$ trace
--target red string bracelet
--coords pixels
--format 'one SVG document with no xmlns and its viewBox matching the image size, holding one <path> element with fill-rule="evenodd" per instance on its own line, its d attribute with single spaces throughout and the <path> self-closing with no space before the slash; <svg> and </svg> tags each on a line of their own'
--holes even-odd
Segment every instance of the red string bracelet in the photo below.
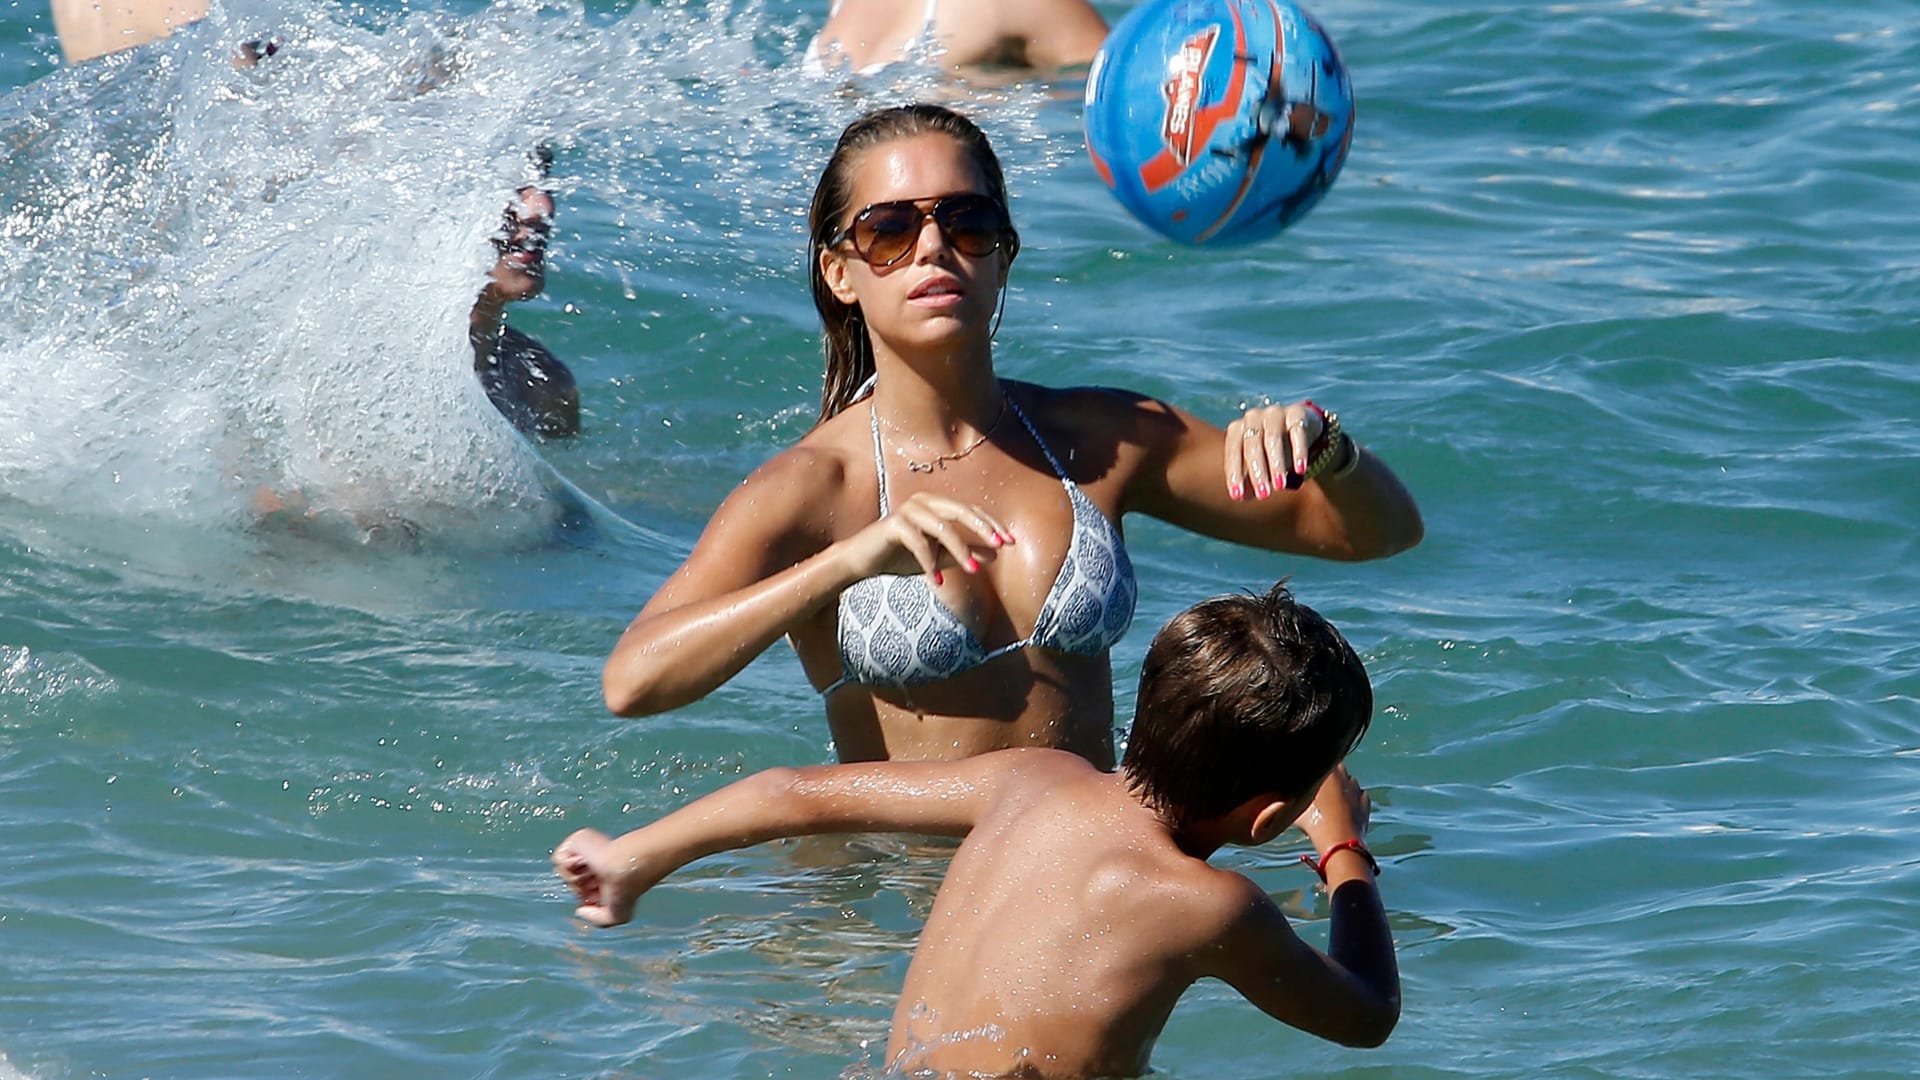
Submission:
<svg viewBox="0 0 1920 1080">
<path fill-rule="evenodd" d="M 1353 850 L 1366 859 L 1373 874 L 1377 877 L 1381 871 L 1380 865 L 1362 840 L 1355 838 L 1333 844 L 1327 850 L 1317 861 L 1312 854 L 1301 854 L 1300 861 L 1305 865 L 1314 870 L 1324 884 L 1328 879 L 1326 865 L 1333 855 L 1342 850 Z"/>
</svg>

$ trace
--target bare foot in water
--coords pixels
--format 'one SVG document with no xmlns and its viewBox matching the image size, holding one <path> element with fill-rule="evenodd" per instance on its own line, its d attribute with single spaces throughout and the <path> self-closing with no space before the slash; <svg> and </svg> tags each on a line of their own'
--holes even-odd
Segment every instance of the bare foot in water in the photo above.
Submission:
<svg viewBox="0 0 1920 1080">
<path fill-rule="evenodd" d="M 597 830 L 581 829 L 567 837 L 552 852 L 552 861 L 557 873 L 576 894 L 581 902 L 574 913 L 580 918 L 599 927 L 610 927 L 628 922 L 635 903 L 644 888 L 633 888 L 634 882 L 624 880 L 614 865 L 610 838 Z"/>
</svg>

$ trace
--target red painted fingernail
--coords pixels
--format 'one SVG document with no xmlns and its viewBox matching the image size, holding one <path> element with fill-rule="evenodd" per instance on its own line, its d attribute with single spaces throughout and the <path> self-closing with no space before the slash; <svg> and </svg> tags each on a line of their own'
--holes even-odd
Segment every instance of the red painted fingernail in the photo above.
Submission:
<svg viewBox="0 0 1920 1080">
<path fill-rule="evenodd" d="M 1244 495 L 1243 487 L 1237 483 L 1229 487 L 1230 497 L 1235 500 L 1242 500 Z"/>
<path fill-rule="evenodd" d="M 940 571 L 936 570 L 933 574 L 933 579 L 936 585 L 940 585 L 943 584 L 943 577 Z"/>
<path fill-rule="evenodd" d="M 1270 493 L 1269 487 L 1264 483 L 1260 483 L 1255 485 L 1255 492 L 1258 497 L 1263 499 L 1268 497 Z"/>
<path fill-rule="evenodd" d="M 967 569 L 971 572 L 978 572 L 980 565 L 978 561 L 975 557 L 969 556 L 966 562 Z"/>
</svg>

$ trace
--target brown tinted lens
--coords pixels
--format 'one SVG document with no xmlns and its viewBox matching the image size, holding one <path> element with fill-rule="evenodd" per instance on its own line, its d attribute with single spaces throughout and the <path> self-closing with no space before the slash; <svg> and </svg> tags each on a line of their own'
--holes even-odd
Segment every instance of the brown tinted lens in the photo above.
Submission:
<svg viewBox="0 0 1920 1080">
<path fill-rule="evenodd" d="M 933 208 L 933 216 L 950 243 L 962 253 L 975 258 L 984 257 L 999 246 L 1007 224 L 1006 217 L 996 202 L 985 195 L 965 195 L 943 199 Z"/>
<path fill-rule="evenodd" d="M 916 244 L 923 216 L 911 202 L 877 204 L 866 209 L 854 220 L 849 235 L 856 252 L 872 265 L 885 267 L 892 264 L 911 251 Z"/>
</svg>

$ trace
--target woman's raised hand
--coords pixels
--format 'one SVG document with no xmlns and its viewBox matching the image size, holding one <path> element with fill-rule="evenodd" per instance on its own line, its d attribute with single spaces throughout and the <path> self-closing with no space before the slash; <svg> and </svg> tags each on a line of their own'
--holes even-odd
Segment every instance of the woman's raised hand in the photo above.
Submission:
<svg viewBox="0 0 1920 1080">
<path fill-rule="evenodd" d="M 857 579 L 880 574 L 927 573 L 937 585 L 943 581 L 942 567 L 955 566 L 974 573 L 1002 547 L 1013 542 L 1012 532 L 980 507 L 923 491 L 910 496 L 885 516 L 842 542 L 850 573 Z"/>
<path fill-rule="evenodd" d="M 1308 400 L 1290 405 L 1268 405 L 1251 408 L 1226 427 L 1224 454 L 1226 484 L 1230 497 L 1238 501 L 1250 494 L 1262 500 L 1277 490 L 1298 488 L 1308 468 L 1313 446 L 1327 430 L 1327 414 Z"/>
</svg>

